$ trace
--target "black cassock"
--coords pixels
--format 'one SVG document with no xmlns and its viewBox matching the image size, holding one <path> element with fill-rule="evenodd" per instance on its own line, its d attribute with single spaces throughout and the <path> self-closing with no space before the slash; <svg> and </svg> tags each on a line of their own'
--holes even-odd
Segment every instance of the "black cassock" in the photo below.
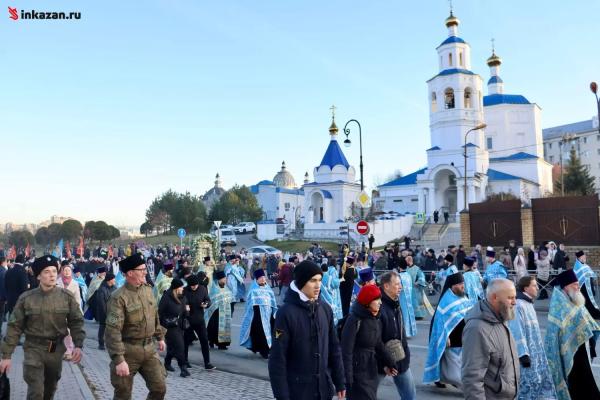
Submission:
<svg viewBox="0 0 600 400">
<path fill-rule="evenodd" d="M 207 328 L 207 334 L 210 346 L 217 345 L 221 349 L 225 348 L 231 344 L 231 342 L 219 342 L 218 339 L 219 315 L 218 307 L 213 313 L 208 323 Z M 233 314 L 233 309 L 234 303 L 231 303 L 232 312 Z"/>
<path fill-rule="evenodd" d="M 268 358 L 270 348 L 269 348 L 263 328 L 261 316 L 260 311 L 260 306 L 256 305 L 253 308 L 253 317 L 250 330 L 250 337 L 252 345 L 251 351 L 254 353 L 260 353 L 263 358 Z M 274 324 L 274 319 L 271 315 L 270 322 L 270 328 L 272 332 Z"/>
</svg>

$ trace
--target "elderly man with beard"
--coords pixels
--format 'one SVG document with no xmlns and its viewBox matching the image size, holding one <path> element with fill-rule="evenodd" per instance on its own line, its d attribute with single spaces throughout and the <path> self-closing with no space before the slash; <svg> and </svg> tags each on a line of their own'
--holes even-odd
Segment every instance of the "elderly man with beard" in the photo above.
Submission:
<svg viewBox="0 0 600 400">
<path fill-rule="evenodd" d="M 445 387 L 444 383 L 448 383 L 460 388 L 461 384 L 460 372 L 462 347 L 462 333 L 465 324 L 464 319 L 471 305 L 465 294 L 464 280 L 461 273 L 456 273 L 447 277 L 439 302 L 430 325 L 429 348 L 424 370 L 423 383 L 434 383 L 439 387 Z"/>
<path fill-rule="evenodd" d="M 478 302 L 467 314 L 465 319 L 466 323 L 462 337 L 463 342 L 469 344 L 463 348 L 462 359 L 462 377 L 464 397 L 466 400 L 501 399 L 514 399 L 517 393 L 520 370 L 519 361 L 516 349 L 516 343 L 506 323 L 515 318 L 516 291 L 512 281 L 501 278 L 490 280 L 486 294 L 486 299 Z"/>
<path fill-rule="evenodd" d="M 549 307 L 548 324 L 545 340 L 546 353 L 548 360 L 549 366 L 559 399 L 600 399 L 600 392 L 596 384 L 592 371 L 586 343 L 589 339 L 596 338 L 600 335 L 600 327 L 585 308 L 585 298 L 581 293 L 577 276 L 573 270 L 567 270 L 556 276 L 556 282 L 561 286 L 553 291 Z"/>
<path fill-rule="evenodd" d="M 521 368 L 521 374 L 517 399 L 522 400 L 548 400 L 557 398 L 552 377 L 550 373 L 535 309 L 533 304 L 538 295 L 538 285 L 534 276 L 525 276 L 520 278 L 517 284 L 517 294 L 516 317 L 508 323 L 516 342 Z"/>
</svg>

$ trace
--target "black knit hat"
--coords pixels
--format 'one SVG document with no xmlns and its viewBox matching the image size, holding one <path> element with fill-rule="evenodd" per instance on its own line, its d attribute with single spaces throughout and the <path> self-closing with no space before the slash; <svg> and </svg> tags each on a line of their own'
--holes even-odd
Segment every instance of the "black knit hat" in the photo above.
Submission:
<svg viewBox="0 0 600 400">
<path fill-rule="evenodd" d="M 199 281 L 199 277 L 195 275 L 192 275 L 186 278 L 186 279 L 188 286 L 192 286 L 199 285 L 200 279 Z"/>
<path fill-rule="evenodd" d="M 454 260 L 453 256 L 449 254 L 447 254 L 444 259 L 446 261 L 452 263 Z"/>
<path fill-rule="evenodd" d="M 170 289 L 176 289 L 184 286 L 184 284 L 182 280 L 178 278 L 174 278 L 171 282 L 170 287 Z"/>
<path fill-rule="evenodd" d="M 316 275 L 323 275 L 323 272 L 320 267 L 311 261 L 307 260 L 304 260 L 295 267 L 293 272 L 295 284 L 298 289 L 302 289 L 306 283 Z"/>
</svg>

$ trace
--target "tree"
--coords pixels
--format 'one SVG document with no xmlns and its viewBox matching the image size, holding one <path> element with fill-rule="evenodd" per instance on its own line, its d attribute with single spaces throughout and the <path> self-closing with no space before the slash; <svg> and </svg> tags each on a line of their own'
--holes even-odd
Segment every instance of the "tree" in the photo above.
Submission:
<svg viewBox="0 0 600 400">
<path fill-rule="evenodd" d="M 88 240 L 92 240 L 93 239 L 93 235 L 95 228 L 95 221 L 87 221 L 84 226 L 83 232 L 84 238 L 84 239 Z"/>
<path fill-rule="evenodd" d="M 111 235 L 110 239 L 116 239 L 120 238 L 121 234 L 119 229 L 112 225 L 109 225 L 109 230 L 110 228 Z"/>
<path fill-rule="evenodd" d="M 62 233 L 62 225 L 58 223 L 53 223 L 48 226 L 48 235 L 49 243 L 59 243 L 57 242 L 61 239 Z"/>
<path fill-rule="evenodd" d="M 259 206 L 255 197 L 246 186 L 238 186 L 236 185 L 225 193 L 211 208 L 209 219 L 210 221 L 219 220 L 229 224 L 235 224 L 244 221 L 250 221 L 255 222 L 261 219 L 263 214 L 263 209 Z"/>
<path fill-rule="evenodd" d="M 510 192 L 499 192 L 495 193 L 488 193 L 484 202 L 492 202 L 510 200 L 520 200 L 517 196 Z"/>
<path fill-rule="evenodd" d="M 17 248 L 23 248 L 30 244 L 32 245 L 35 244 L 35 240 L 33 234 L 26 230 L 21 230 L 17 231 L 10 232 L 9 239 L 9 245 L 13 245 Z"/>
<path fill-rule="evenodd" d="M 73 219 L 63 222 L 61 228 L 61 232 L 62 238 L 68 241 L 74 240 L 79 238 L 83 231 L 83 227 L 79 221 Z"/>
<path fill-rule="evenodd" d="M 48 229 L 47 227 L 40 227 L 36 232 L 35 237 L 34 235 L 35 241 L 36 243 L 43 246 L 48 246 L 50 243 L 50 238 L 49 234 Z"/>
<path fill-rule="evenodd" d="M 146 237 L 153 232 L 154 228 L 150 222 L 146 221 L 140 227 L 140 233 L 145 235 Z"/>
<path fill-rule="evenodd" d="M 94 228 L 92 232 L 92 238 L 99 241 L 110 240 L 112 237 L 113 233 L 110 227 L 106 222 L 102 221 L 96 221 L 94 225 Z"/>
<path fill-rule="evenodd" d="M 571 148 L 569 161 L 563 173 L 564 187 L 564 195 L 591 195 L 595 193 L 594 178 L 590 176 L 588 166 L 581 164 L 581 161 L 577 155 L 575 148 Z M 555 184 L 555 193 L 563 193 L 560 177 Z"/>
<path fill-rule="evenodd" d="M 193 196 L 188 192 L 184 193 L 179 193 L 169 190 L 154 199 L 146 211 L 146 221 L 152 228 L 148 233 L 155 228 L 157 229 L 162 228 L 163 233 L 171 231 L 175 228 L 183 228 L 189 231 L 200 231 L 207 228 L 206 210 L 203 203 L 199 197 Z"/>
</svg>

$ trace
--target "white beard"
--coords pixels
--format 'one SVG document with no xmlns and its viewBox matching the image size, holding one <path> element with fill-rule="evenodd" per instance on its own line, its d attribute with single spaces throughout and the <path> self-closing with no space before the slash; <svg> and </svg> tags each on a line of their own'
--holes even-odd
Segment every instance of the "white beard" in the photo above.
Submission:
<svg viewBox="0 0 600 400">
<path fill-rule="evenodd" d="M 580 291 L 576 290 L 569 290 L 567 293 L 572 303 L 576 305 L 577 306 L 583 306 L 585 303 L 585 298 Z"/>
</svg>

